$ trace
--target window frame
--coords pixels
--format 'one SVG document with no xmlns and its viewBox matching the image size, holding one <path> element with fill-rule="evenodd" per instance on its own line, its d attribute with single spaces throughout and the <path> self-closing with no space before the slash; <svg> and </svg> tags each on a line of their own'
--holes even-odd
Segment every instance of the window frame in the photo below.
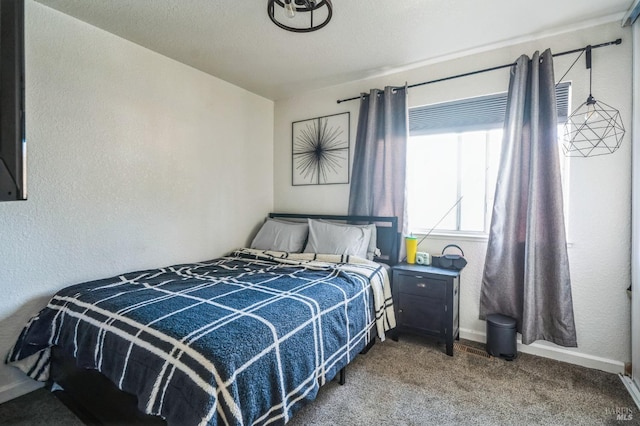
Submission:
<svg viewBox="0 0 640 426">
<path fill-rule="evenodd" d="M 491 220 L 492 199 L 494 198 L 490 184 L 489 174 L 487 172 L 490 161 L 491 153 L 491 131 L 503 130 L 496 126 L 482 130 L 471 130 L 463 132 L 448 132 L 442 134 L 450 134 L 455 135 L 457 147 L 456 160 L 456 189 L 455 204 L 451 206 L 432 228 L 412 227 L 409 219 L 410 232 L 423 235 L 427 234 L 435 236 L 463 236 L 468 238 L 481 239 L 487 239 Z M 470 133 L 473 132 L 483 132 L 485 140 L 485 148 L 484 152 L 485 160 L 484 187 L 485 193 L 483 207 L 483 230 L 479 231 L 467 230 L 461 229 L 462 223 L 462 187 L 463 181 L 462 176 L 463 170 L 462 165 L 463 145 L 463 138 L 465 133 Z M 437 228 L 441 220 L 452 213 L 455 215 L 455 224 L 456 229 L 449 229 Z M 412 137 L 437 136 L 437 134 L 421 135 Z"/>
<path fill-rule="evenodd" d="M 411 227 L 410 231 L 417 234 L 446 237 L 453 236 L 457 238 L 487 240 L 490 230 L 495 187 L 491 188 L 488 170 L 490 159 L 490 131 L 503 128 L 506 111 L 507 92 L 462 99 L 453 101 L 420 106 L 409 108 L 409 138 L 442 134 L 455 134 L 457 138 L 457 191 L 455 211 L 456 229 L 437 229 L 439 222 L 430 229 Z M 485 190 L 483 216 L 484 231 L 462 230 L 462 209 L 460 199 L 461 195 L 462 175 L 461 159 L 462 153 L 462 137 L 463 133 L 485 131 L 485 163 L 484 184 Z M 565 220 L 566 225 L 568 216 L 569 171 L 570 163 L 568 158 L 561 153 L 561 128 L 569 113 L 571 94 L 571 82 L 563 82 L 556 85 L 556 102 L 558 117 L 558 146 L 561 164 Z M 457 114 L 458 124 L 453 120 L 446 114 Z M 481 110 L 481 118 L 472 115 Z M 487 108 L 491 110 L 485 115 L 483 108 Z M 407 217 L 409 226 L 411 226 L 410 218 Z M 431 119 L 438 122 L 432 124 Z M 407 196 L 407 203 L 411 202 Z"/>
</svg>

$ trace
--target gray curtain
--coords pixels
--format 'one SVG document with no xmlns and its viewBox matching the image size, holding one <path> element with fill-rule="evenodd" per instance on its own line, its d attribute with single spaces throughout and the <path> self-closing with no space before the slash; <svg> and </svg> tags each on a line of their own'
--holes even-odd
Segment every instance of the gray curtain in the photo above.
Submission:
<svg viewBox="0 0 640 426">
<path fill-rule="evenodd" d="M 384 91 L 376 89 L 371 90 L 369 96 L 363 95 L 361 99 L 350 189 L 348 215 L 357 215 L 398 216 L 398 229 L 406 234 L 405 207 L 406 151 L 408 129 L 407 96 L 407 88 L 386 87 Z"/>
<path fill-rule="evenodd" d="M 515 318 L 524 344 L 529 344 L 537 340 L 545 340 L 567 347 L 577 347 L 564 221 L 561 180 L 557 142 L 557 118 L 552 54 L 548 49 L 541 56 L 536 52 L 531 61 L 524 55 L 518 59 L 511 71 L 502 151 L 480 297 L 480 318 L 485 319 L 488 314 L 499 313 Z"/>
</svg>

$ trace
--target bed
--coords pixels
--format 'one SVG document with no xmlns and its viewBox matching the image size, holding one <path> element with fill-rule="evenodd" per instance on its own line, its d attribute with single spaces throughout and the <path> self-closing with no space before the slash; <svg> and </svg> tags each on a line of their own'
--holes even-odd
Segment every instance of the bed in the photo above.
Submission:
<svg viewBox="0 0 640 426">
<path fill-rule="evenodd" d="M 314 399 L 320 386 L 340 375 L 343 381 L 345 366 L 395 325 L 387 267 L 396 260 L 399 243 L 396 218 L 284 214 L 271 213 L 252 242 L 252 248 L 241 248 L 215 260 L 134 272 L 68 287 L 56 293 L 46 308 L 29 321 L 6 360 L 34 379 L 53 383 L 53 388 L 64 388 L 68 401 L 84 419 L 98 418 L 102 423 L 117 422 L 122 418 L 181 425 L 256 424 L 284 424 L 303 406 Z M 348 240 L 346 255 L 341 244 Z"/>
</svg>

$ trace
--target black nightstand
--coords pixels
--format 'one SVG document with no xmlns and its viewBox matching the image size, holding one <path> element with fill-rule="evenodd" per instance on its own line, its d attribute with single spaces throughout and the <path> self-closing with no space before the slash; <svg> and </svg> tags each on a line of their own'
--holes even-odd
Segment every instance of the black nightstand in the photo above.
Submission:
<svg viewBox="0 0 640 426">
<path fill-rule="evenodd" d="M 398 335 L 403 332 L 409 332 L 420 335 L 436 337 L 440 341 L 446 341 L 446 354 L 453 356 L 453 339 L 459 339 L 459 303 L 460 293 L 459 289 L 460 271 L 450 270 L 414 264 L 403 263 L 392 267 L 392 291 L 397 325 L 393 340 L 398 340 Z"/>
</svg>

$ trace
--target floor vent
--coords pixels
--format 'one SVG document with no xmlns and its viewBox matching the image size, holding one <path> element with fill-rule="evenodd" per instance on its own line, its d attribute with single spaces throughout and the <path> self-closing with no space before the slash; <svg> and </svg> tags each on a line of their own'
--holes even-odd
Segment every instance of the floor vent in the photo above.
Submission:
<svg viewBox="0 0 640 426">
<path fill-rule="evenodd" d="M 470 354 L 483 357 L 488 359 L 493 358 L 483 349 L 467 346 L 463 344 L 459 343 L 454 343 L 454 350 L 459 351 L 465 352 Z"/>
</svg>

